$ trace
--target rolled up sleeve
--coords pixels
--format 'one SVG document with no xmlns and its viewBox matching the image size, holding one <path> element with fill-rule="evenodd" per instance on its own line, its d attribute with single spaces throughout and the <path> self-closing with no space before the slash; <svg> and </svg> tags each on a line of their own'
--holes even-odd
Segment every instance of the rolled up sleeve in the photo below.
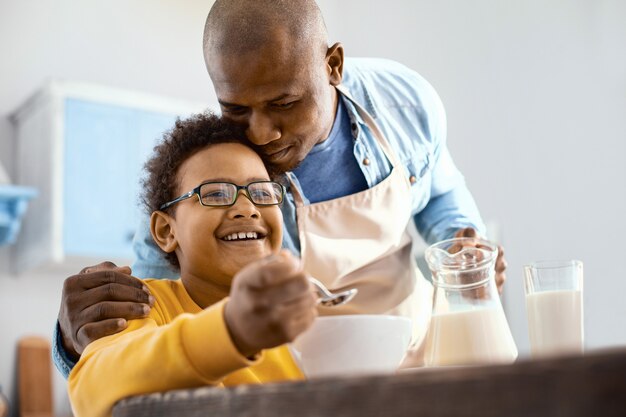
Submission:
<svg viewBox="0 0 626 417">
<path fill-rule="evenodd" d="M 431 244 L 441 240 L 451 238 L 460 228 L 473 227 L 483 236 L 486 232 L 485 227 L 474 199 L 466 185 L 464 177 L 455 165 L 445 145 L 441 149 L 432 172 L 431 197 L 424 209 L 414 215 L 414 219 L 417 230 L 427 243 Z"/>
</svg>

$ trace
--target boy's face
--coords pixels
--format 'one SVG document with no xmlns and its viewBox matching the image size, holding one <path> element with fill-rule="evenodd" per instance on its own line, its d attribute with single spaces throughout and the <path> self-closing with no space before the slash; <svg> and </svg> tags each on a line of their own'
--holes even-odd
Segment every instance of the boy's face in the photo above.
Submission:
<svg viewBox="0 0 626 417">
<path fill-rule="evenodd" d="M 177 203 L 174 216 L 169 221 L 181 270 L 181 276 L 191 276 L 205 280 L 210 280 L 216 285 L 229 286 L 234 275 L 243 267 L 251 262 L 278 251 L 282 243 L 282 217 L 279 206 L 255 206 L 246 196 L 244 191 L 239 191 L 239 195 L 234 205 L 227 207 L 208 207 L 200 205 L 197 196 Z M 210 146 L 196 153 L 181 165 L 177 174 L 179 184 L 176 195 L 182 194 L 207 181 L 218 181 L 229 182 L 239 185 L 246 185 L 254 181 L 269 180 L 269 176 L 259 156 L 251 149 L 243 145 L 235 143 L 224 143 Z M 243 233 L 256 232 L 257 239 L 233 240 L 224 240 L 228 235 Z"/>
</svg>

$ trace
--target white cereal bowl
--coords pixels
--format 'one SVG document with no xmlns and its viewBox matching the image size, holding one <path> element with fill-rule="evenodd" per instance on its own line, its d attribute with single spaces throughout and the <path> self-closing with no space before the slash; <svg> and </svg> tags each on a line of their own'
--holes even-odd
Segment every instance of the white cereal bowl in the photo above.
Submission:
<svg viewBox="0 0 626 417">
<path fill-rule="evenodd" d="M 339 315 L 318 317 L 310 328 L 300 335 L 289 347 L 294 358 L 308 378 L 312 378 L 336 375 L 357 375 L 395 372 L 403 359 L 410 343 L 412 328 L 410 319 L 391 315 Z"/>
</svg>

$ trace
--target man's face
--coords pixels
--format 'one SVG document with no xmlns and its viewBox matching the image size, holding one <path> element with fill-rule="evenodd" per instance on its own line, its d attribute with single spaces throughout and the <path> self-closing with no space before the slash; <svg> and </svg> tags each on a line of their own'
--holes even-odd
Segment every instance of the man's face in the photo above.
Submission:
<svg viewBox="0 0 626 417">
<path fill-rule="evenodd" d="M 322 51 L 312 50 L 296 51 L 286 35 L 277 32 L 271 41 L 259 49 L 242 55 L 232 54 L 220 55 L 219 51 L 208 51 L 207 59 L 209 72 L 224 116 L 236 122 L 247 126 L 247 136 L 252 143 L 259 146 L 270 162 L 283 171 L 291 170 L 303 160 L 315 144 L 327 138 L 334 122 L 337 94 L 334 87 L 341 81 L 333 71 Z"/>
<path fill-rule="evenodd" d="M 234 205 L 226 207 L 207 207 L 200 204 L 196 196 L 177 203 L 175 216 L 171 218 L 171 226 L 175 236 L 177 245 L 176 252 L 181 268 L 181 272 L 184 277 L 195 277 L 222 286 L 229 286 L 234 275 L 244 266 L 263 257 L 278 251 L 282 243 L 282 217 L 279 206 L 255 206 L 245 195 L 245 191 L 241 191 Z M 196 153 L 183 163 L 177 173 L 180 183 L 177 192 L 182 194 L 207 181 L 229 182 L 240 185 L 246 185 L 253 181 L 270 180 L 261 158 L 248 147 L 241 144 L 225 143 L 210 146 Z M 234 234 L 242 238 L 232 239 Z"/>
</svg>

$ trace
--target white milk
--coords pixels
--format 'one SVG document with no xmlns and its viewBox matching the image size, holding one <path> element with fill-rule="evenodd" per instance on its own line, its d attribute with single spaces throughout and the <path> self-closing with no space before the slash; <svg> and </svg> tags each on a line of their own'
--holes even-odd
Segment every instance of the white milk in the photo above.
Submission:
<svg viewBox="0 0 626 417">
<path fill-rule="evenodd" d="M 515 360 L 518 352 L 503 311 L 501 308 L 480 308 L 480 309 L 439 314 L 434 314 L 431 320 L 427 342 L 425 362 L 427 366 L 456 366 L 497 363 L 509 363 Z"/>
<path fill-rule="evenodd" d="M 526 296 L 531 353 L 533 357 L 573 353 L 582 353 L 584 344 L 582 313 L 582 298 L 581 291 L 571 290 L 559 290 L 534 293 Z"/>
</svg>

